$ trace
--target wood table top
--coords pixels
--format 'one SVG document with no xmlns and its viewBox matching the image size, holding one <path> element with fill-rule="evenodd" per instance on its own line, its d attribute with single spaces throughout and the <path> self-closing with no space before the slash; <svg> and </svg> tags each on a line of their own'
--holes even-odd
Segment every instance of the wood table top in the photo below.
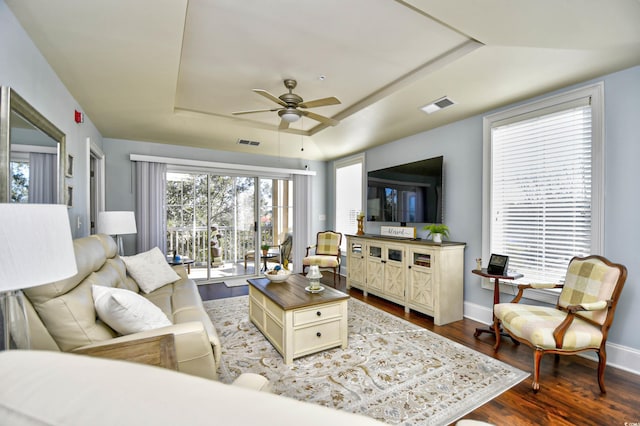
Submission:
<svg viewBox="0 0 640 426">
<path fill-rule="evenodd" d="M 472 273 L 483 277 L 490 278 L 495 278 L 507 280 L 514 280 L 518 279 L 523 278 L 524 275 L 516 272 L 511 271 L 507 271 L 507 274 L 501 275 L 491 274 L 487 272 L 487 268 L 480 269 L 475 269 L 471 271 Z"/>
<path fill-rule="evenodd" d="M 309 283 L 308 279 L 301 275 L 297 274 L 292 274 L 285 282 L 272 282 L 266 278 L 247 279 L 250 286 L 254 287 L 282 309 L 288 310 L 317 305 L 347 299 L 351 296 L 330 287 L 324 286 L 324 291 L 317 293 L 311 293 L 305 290 Z"/>
</svg>

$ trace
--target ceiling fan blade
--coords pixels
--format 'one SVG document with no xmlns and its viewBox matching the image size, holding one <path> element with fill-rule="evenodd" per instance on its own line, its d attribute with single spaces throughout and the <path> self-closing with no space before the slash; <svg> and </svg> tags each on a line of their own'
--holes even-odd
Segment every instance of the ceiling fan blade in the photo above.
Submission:
<svg viewBox="0 0 640 426">
<path fill-rule="evenodd" d="M 282 108 L 273 108 L 271 109 L 252 110 L 244 111 L 232 112 L 232 115 L 238 115 L 255 113 L 266 112 L 272 112 L 278 110 Z"/>
<path fill-rule="evenodd" d="M 328 97 L 326 98 L 319 99 L 303 102 L 297 105 L 300 107 L 305 108 L 313 108 L 323 106 L 342 104 L 336 97 Z"/>
<path fill-rule="evenodd" d="M 320 122 L 333 126 L 339 125 L 339 121 L 334 119 L 330 118 L 308 111 L 299 111 L 302 115 L 306 116 Z"/>
<path fill-rule="evenodd" d="M 289 128 L 289 125 L 290 123 L 283 119 L 281 119 L 280 124 L 278 128 L 280 130 L 284 130 Z"/>
<path fill-rule="evenodd" d="M 261 89 L 253 89 L 254 92 L 263 96 L 270 100 L 279 104 L 285 107 L 288 105 L 283 101 L 265 90 Z"/>
</svg>

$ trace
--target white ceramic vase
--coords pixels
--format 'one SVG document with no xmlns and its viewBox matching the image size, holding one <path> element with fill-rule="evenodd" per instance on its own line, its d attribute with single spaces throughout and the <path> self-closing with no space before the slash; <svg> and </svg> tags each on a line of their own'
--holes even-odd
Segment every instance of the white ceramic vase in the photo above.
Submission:
<svg viewBox="0 0 640 426">
<path fill-rule="evenodd" d="M 438 233 L 434 233 L 433 235 L 432 233 L 432 241 L 435 243 L 441 243 L 442 241 L 442 234 Z"/>
</svg>

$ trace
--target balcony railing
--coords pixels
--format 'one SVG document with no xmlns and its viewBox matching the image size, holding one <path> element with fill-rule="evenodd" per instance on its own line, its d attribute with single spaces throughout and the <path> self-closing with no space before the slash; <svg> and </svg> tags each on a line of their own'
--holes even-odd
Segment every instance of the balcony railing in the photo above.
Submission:
<svg viewBox="0 0 640 426">
<path fill-rule="evenodd" d="M 173 255 L 175 251 L 180 255 L 195 260 L 195 266 L 204 267 L 207 263 L 213 261 L 213 257 L 210 251 L 211 247 L 208 229 L 204 226 L 200 227 L 169 227 L 167 230 L 167 255 Z M 218 245 L 222 252 L 222 261 L 235 263 L 243 260 L 247 251 L 254 250 L 254 232 L 251 230 L 239 230 L 233 227 L 226 227 L 222 226 L 217 229 L 216 233 Z M 263 227 L 262 232 L 263 236 L 267 236 L 260 241 L 271 241 L 271 227 Z"/>
</svg>

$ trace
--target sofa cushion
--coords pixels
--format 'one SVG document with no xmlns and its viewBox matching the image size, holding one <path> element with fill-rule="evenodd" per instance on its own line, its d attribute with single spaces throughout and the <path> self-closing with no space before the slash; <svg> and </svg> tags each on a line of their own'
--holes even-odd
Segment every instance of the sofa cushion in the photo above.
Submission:
<svg viewBox="0 0 640 426">
<path fill-rule="evenodd" d="M 94 285 L 92 290 L 95 308 L 99 318 L 119 333 L 124 335 L 158 328 L 171 325 L 172 324 L 162 310 L 146 299 L 138 294 L 128 290 Z"/>
<path fill-rule="evenodd" d="M 145 293 L 149 293 L 167 284 L 177 281 L 180 277 L 168 264 L 165 257 L 158 247 L 156 247 L 148 251 L 132 256 L 121 257 L 125 264 L 128 273 L 134 278 L 141 290 Z"/>
</svg>

